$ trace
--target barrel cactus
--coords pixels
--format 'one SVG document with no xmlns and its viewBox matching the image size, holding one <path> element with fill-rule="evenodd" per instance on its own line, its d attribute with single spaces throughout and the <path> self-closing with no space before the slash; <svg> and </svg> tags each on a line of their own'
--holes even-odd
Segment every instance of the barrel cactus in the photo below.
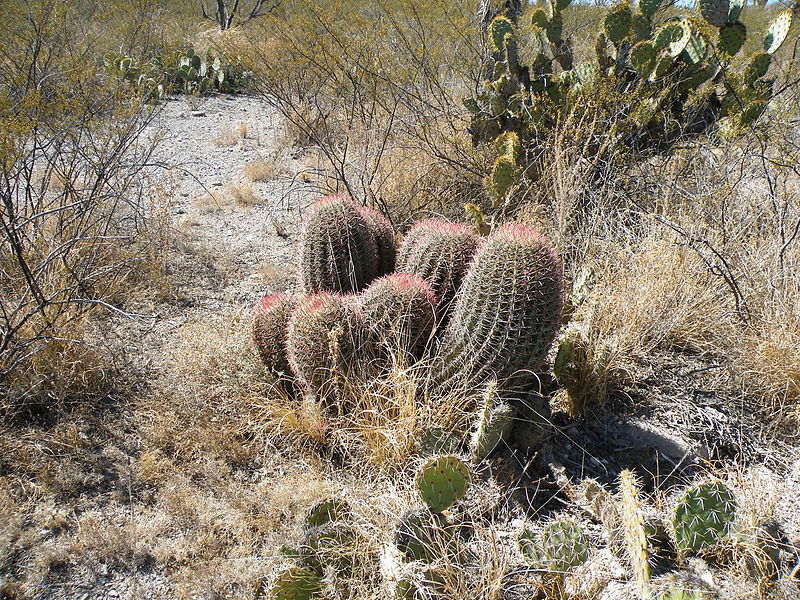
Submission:
<svg viewBox="0 0 800 600">
<path fill-rule="evenodd" d="M 359 363 L 354 359 L 364 346 L 365 328 L 363 318 L 353 298 L 327 293 L 320 293 L 303 297 L 289 320 L 287 343 L 289 364 L 297 380 L 309 391 L 324 397 L 333 392 L 338 393 L 341 376 L 351 372 Z"/>
<path fill-rule="evenodd" d="M 564 298 L 562 264 L 554 250 L 538 230 L 527 225 L 506 225 L 490 236 L 477 252 L 460 289 L 451 319 L 447 326 L 439 349 L 440 369 L 433 377 L 433 392 L 442 392 L 458 385 L 473 385 L 497 378 L 502 387 L 513 387 L 512 377 L 520 371 L 540 368 L 558 329 Z"/>
<path fill-rule="evenodd" d="M 438 300 L 442 316 L 448 310 L 462 281 L 480 240 L 477 234 L 466 224 L 449 222 L 441 219 L 424 219 L 414 225 L 405 236 L 398 252 L 398 271 L 416 274 L 428 282 Z"/>
<path fill-rule="evenodd" d="M 378 270 L 378 251 L 373 229 L 356 203 L 340 195 L 330 195 L 313 204 L 301 239 L 301 272 L 303 289 L 308 293 L 327 292 L 347 293 L 360 291 L 374 278 Z"/>
<path fill-rule="evenodd" d="M 394 271 L 396 258 L 396 242 L 394 229 L 388 219 L 383 215 L 377 211 L 369 207 L 359 207 L 359 211 L 367 223 L 373 235 L 375 241 L 377 254 L 377 267 L 376 276 L 380 276 Z"/>
<path fill-rule="evenodd" d="M 275 294 L 264 297 L 255 307 L 253 313 L 253 339 L 260 356 L 268 370 L 274 373 L 289 374 L 290 370 L 286 349 L 289 318 L 297 304 L 296 300 L 284 294 Z"/>
<path fill-rule="evenodd" d="M 417 358 L 421 357 L 433 332 L 435 324 L 436 298 L 429 284 L 419 276 L 408 273 L 395 273 L 375 280 L 359 297 L 361 307 L 365 322 L 375 341 L 386 349 L 404 351 Z"/>
</svg>

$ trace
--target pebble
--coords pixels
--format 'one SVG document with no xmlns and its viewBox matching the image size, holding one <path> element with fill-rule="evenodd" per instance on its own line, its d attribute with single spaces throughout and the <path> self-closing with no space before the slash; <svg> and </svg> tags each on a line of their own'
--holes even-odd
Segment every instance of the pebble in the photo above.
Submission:
<svg viewBox="0 0 800 600">
<path fill-rule="evenodd" d="M 211 184 L 212 186 L 219 187 L 223 185 L 221 181 L 213 181 Z"/>
<path fill-rule="evenodd" d="M 201 110 L 196 110 L 198 111 L 192 111 L 191 114 L 194 117 L 202 117 L 206 116 L 206 112 Z"/>
</svg>

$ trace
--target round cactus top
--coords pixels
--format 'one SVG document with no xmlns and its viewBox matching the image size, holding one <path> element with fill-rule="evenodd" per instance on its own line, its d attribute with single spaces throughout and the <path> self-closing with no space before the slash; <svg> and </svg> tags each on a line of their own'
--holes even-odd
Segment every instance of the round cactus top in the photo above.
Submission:
<svg viewBox="0 0 800 600">
<path fill-rule="evenodd" d="M 280 293 L 264 296 L 253 308 L 253 314 L 256 315 L 270 310 L 276 307 L 283 306 L 292 301 L 292 298 L 286 294 Z"/>
</svg>

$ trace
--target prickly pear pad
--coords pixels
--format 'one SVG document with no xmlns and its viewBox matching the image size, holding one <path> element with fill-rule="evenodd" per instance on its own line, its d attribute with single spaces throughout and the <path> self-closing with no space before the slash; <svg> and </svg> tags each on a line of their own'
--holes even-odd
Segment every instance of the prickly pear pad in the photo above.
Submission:
<svg viewBox="0 0 800 600">
<path fill-rule="evenodd" d="M 454 455 L 446 455 L 432 458 L 425 462 L 418 472 L 416 481 L 421 497 L 432 512 L 437 513 L 444 511 L 464 495 L 470 480 L 469 471 L 465 463 L 458 457 Z"/>
<path fill-rule="evenodd" d="M 676 542 L 679 551 L 683 556 L 698 552 L 712 545 L 726 536 L 735 517 L 736 503 L 731 491 L 722 482 L 709 482 L 689 488 L 676 505 L 673 520 Z"/>
</svg>

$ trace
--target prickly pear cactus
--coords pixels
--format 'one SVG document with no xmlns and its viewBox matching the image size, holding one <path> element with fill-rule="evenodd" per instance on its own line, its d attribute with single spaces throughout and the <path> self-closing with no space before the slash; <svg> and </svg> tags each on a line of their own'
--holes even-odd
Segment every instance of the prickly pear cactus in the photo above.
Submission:
<svg viewBox="0 0 800 600">
<path fill-rule="evenodd" d="M 433 379 L 431 391 L 436 394 L 461 386 L 483 383 L 495 377 L 505 389 L 519 371 L 540 368 L 552 343 L 558 326 L 563 305 L 563 270 L 558 256 L 538 230 L 525 225 L 506 225 L 489 236 L 477 252 L 459 292 L 452 317 L 445 330 L 439 350 L 440 366 Z"/>
<path fill-rule="evenodd" d="M 787 10 L 780 13 L 776 19 L 772 23 L 769 27 L 763 42 L 764 51 L 768 54 L 774 54 L 780 47 L 786 38 L 791 27 L 793 14 L 791 10 Z"/>
<path fill-rule="evenodd" d="M 680 554 L 684 556 L 697 553 L 721 540 L 728 535 L 736 514 L 736 502 L 730 490 L 720 482 L 708 482 L 689 488 L 674 507 L 673 524 L 676 544 Z"/>
<path fill-rule="evenodd" d="M 429 283 L 419 276 L 411 273 L 395 273 L 375 280 L 360 296 L 359 301 L 366 325 L 370 330 L 375 344 L 390 352 L 398 350 L 417 358 L 422 356 L 431 337 L 436 323 L 436 314 L 437 300 Z"/>
<path fill-rule="evenodd" d="M 342 520 L 348 516 L 350 511 L 349 505 L 345 500 L 338 498 L 330 498 L 319 502 L 310 508 L 305 520 L 306 529 L 310 529 L 323 526 L 330 522 Z"/>
<path fill-rule="evenodd" d="M 406 512 L 398 522 L 395 535 L 395 543 L 398 549 L 409 560 L 416 560 L 431 561 L 438 555 L 436 543 L 441 531 L 437 516 L 424 509 Z"/>
<path fill-rule="evenodd" d="M 417 473 L 416 482 L 418 490 L 424 502 L 433 513 L 439 513 L 447 509 L 465 494 L 470 480 L 469 470 L 466 464 L 458 457 L 453 454 L 429 458 L 422 466 Z"/>
<path fill-rule="evenodd" d="M 572 521 L 564 520 L 558 520 L 549 523 L 543 528 L 539 536 L 526 529 L 520 535 L 518 540 L 519 546 L 523 554 L 534 567 L 562 574 L 577 566 L 583 564 L 589 558 L 589 547 L 588 542 L 580 526 Z"/>
<path fill-rule="evenodd" d="M 288 331 L 288 325 L 291 314 L 297 305 L 297 300 L 284 294 L 275 294 L 263 298 L 253 309 L 253 339 L 260 356 L 268 370 L 274 373 L 290 374 L 290 367 L 287 353 Z"/>
<path fill-rule="evenodd" d="M 374 278 L 378 270 L 378 250 L 372 229 L 355 202 L 340 195 L 331 195 L 323 198 L 310 207 L 301 242 L 301 268 L 302 284 L 306 293 L 324 292 L 347 293 L 360 291 Z"/>
<path fill-rule="evenodd" d="M 322 585 L 321 576 L 313 570 L 301 567 L 291 567 L 281 572 L 270 588 L 268 594 L 269 600 L 310 600 L 322 593 Z"/>
</svg>

